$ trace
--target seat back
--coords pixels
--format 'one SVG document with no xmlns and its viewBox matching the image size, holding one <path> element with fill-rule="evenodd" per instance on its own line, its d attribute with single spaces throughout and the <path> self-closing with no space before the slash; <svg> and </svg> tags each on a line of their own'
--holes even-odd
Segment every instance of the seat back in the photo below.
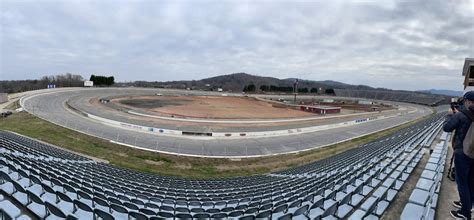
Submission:
<svg viewBox="0 0 474 220">
<path fill-rule="evenodd" d="M 258 214 L 257 214 L 255 219 L 262 220 L 267 220 L 271 218 L 272 211 L 270 210 L 266 210 L 268 211 L 261 212 Z"/>
<path fill-rule="evenodd" d="M 37 203 L 35 204 L 40 204 L 44 205 L 45 204 L 43 200 L 35 194 L 28 190 L 26 191 L 28 198 L 28 204 L 32 202 Z"/>
<path fill-rule="evenodd" d="M 277 213 L 286 211 L 287 207 L 287 204 L 283 204 L 277 207 L 273 210 L 273 213 Z"/>
<path fill-rule="evenodd" d="M 139 212 L 144 214 L 146 215 L 153 216 L 158 214 L 154 211 L 146 208 L 143 208 L 139 209 Z"/>
<path fill-rule="evenodd" d="M 136 199 L 131 199 L 131 202 L 138 205 L 144 206 L 145 204 L 142 200 Z"/>
<path fill-rule="evenodd" d="M 292 215 L 293 214 L 290 213 L 286 214 L 278 218 L 278 220 L 291 220 L 292 219 Z"/>
<path fill-rule="evenodd" d="M 179 213 L 175 215 L 175 219 L 184 220 L 189 220 L 193 219 L 192 215 L 191 215 L 187 213 Z"/>
<path fill-rule="evenodd" d="M 73 201 L 70 197 L 63 193 L 58 191 L 55 192 L 58 198 L 67 202 L 68 202 L 72 203 Z"/>
<path fill-rule="evenodd" d="M 243 215 L 245 213 L 242 211 L 233 211 L 229 213 L 228 216 L 229 217 L 238 217 Z"/>
<path fill-rule="evenodd" d="M 138 207 L 138 206 L 135 205 L 135 204 L 127 202 L 124 202 L 123 204 L 126 208 L 136 210 L 140 209 Z"/>
<path fill-rule="evenodd" d="M 2 184 L 6 182 L 12 182 L 12 180 L 9 175 L 2 171 L 0 171 L 0 179 Z"/>
<path fill-rule="evenodd" d="M 352 193 L 349 193 L 347 194 L 341 199 L 340 204 L 347 204 L 351 201 L 352 195 Z"/>
<path fill-rule="evenodd" d="M 109 203 L 118 205 L 122 205 L 122 202 L 119 200 L 113 197 L 108 197 L 107 199 Z"/>
<path fill-rule="evenodd" d="M 329 207 L 325 210 L 322 216 L 322 218 L 326 217 L 327 216 L 334 215 L 337 209 L 338 203 L 336 202 L 334 203 Z"/>
<path fill-rule="evenodd" d="M 227 219 L 227 214 L 225 213 L 218 213 L 211 215 L 211 219 L 216 220 L 220 220 Z"/>
<path fill-rule="evenodd" d="M 138 220 L 148 220 L 148 217 L 145 215 L 134 211 L 130 211 L 129 214 L 129 220 L 133 219 Z"/>
<path fill-rule="evenodd" d="M 173 214 L 168 212 L 163 212 L 161 211 L 157 213 L 158 217 L 160 217 L 164 219 L 173 219 L 174 217 L 174 215 Z"/>
<path fill-rule="evenodd" d="M 302 201 L 301 200 L 297 200 L 293 202 L 289 205 L 288 209 L 289 208 L 291 208 L 300 206 L 302 203 Z"/>
<path fill-rule="evenodd" d="M 198 213 L 199 214 L 195 214 L 193 217 L 193 219 L 199 219 L 201 220 L 210 219 L 210 215 L 206 213 Z"/>
<path fill-rule="evenodd" d="M 47 210 L 47 214 L 48 212 L 47 216 L 52 215 L 53 215 L 60 218 L 66 218 L 67 216 L 58 208 L 52 204 L 48 202 L 45 202 L 45 203 Z"/>
<path fill-rule="evenodd" d="M 112 203 L 110 206 L 111 211 L 113 211 L 121 213 L 128 213 L 128 210 L 125 208 L 119 205 L 115 204 Z"/>
<path fill-rule="evenodd" d="M 255 216 L 251 215 L 245 215 L 247 216 L 243 216 L 238 219 L 240 220 L 254 220 L 255 218 Z"/>
<path fill-rule="evenodd" d="M 92 200 L 92 197 L 88 194 L 82 191 L 83 190 L 78 190 L 77 192 L 79 199 L 83 199 Z"/>
<path fill-rule="evenodd" d="M 114 217 L 110 214 L 102 210 L 98 209 L 94 209 L 94 215 L 95 219 L 102 220 L 114 220 Z"/>
<path fill-rule="evenodd" d="M 312 204 L 314 205 L 311 205 L 310 209 L 319 208 L 317 207 L 322 207 L 324 203 L 324 199 L 319 199 L 318 201 L 314 201 L 316 202 Z"/>
<path fill-rule="evenodd" d="M 305 215 L 307 212 L 309 208 L 309 205 L 304 205 L 306 206 L 303 206 L 298 209 L 294 212 L 293 216 Z"/>
<path fill-rule="evenodd" d="M 93 212 L 93 209 L 88 205 L 78 200 L 74 200 L 73 202 L 75 210 L 80 209 L 87 212 Z"/>
<path fill-rule="evenodd" d="M 100 198 L 96 197 L 95 197 L 92 199 L 94 206 L 97 204 L 101 206 L 109 207 L 110 206 L 108 202 Z"/>
<path fill-rule="evenodd" d="M 19 184 L 15 181 L 10 182 L 12 183 L 14 187 L 17 192 L 26 193 L 26 190 Z"/>
</svg>

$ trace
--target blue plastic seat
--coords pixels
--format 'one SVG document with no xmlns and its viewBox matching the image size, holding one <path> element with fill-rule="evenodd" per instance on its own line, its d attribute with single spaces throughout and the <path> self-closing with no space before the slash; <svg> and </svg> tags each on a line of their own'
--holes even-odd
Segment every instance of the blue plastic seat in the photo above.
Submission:
<svg viewBox="0 0 474 220">
<path fill-rule="evenodd" d="M 71 213 L 75 216 L 80 219 L 93 219 L 94 213 L 93 209 L 88 205 L 78 200 L 74 200 L 73 202 L 74 206 L 74 211 Z"/>
</svg>

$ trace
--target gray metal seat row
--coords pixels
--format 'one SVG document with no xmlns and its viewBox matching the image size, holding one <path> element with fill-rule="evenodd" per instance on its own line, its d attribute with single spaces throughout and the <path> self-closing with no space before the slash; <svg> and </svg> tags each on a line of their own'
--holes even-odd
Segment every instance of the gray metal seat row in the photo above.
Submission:
<svg viewBox="0 0 474 220">
<path fill-rule="evenodd" d="M 444 170 L 448 147 L 449 133 L 443 132 L 441 136 L 441 140 L 433 150 L 427 163 L 413 191 L 410 196 L 408 203 L 405 206 L 400 219 L 402 219 L 410 217 L 410 219 L 434 219 L 438 200 L 438 197 Z"/>
<path fill-rule="evenodd" d="M 238 219 L 261 219 L 280 218 L 284 219 L 333 218 L 340 219 L 359 215 L 363 210 L 364 216 L 380 217 L 388 206 L 421 157 L 422 144 L 438 126 L 443 115 L 440 114 L 408 128 L 329 158 L 299 167 L 266 175 L 258 175 L 246 177 L 210 179 L 185 179 L 147 174 L 116 167 L 106 164 L 57 154 L 62 160 L 47 160 L 37 156 L 29 157 L 27 148 L 34 148 L 38 145 L 29 145 L 33 140 L 20 142 L 15 140 L 14 134 L 8 133 L 8 139 L 15 143 L 15 147 L 3 148 L 4 143 L 0 141 L 0 191 L 24 207 L 35 216 L 66 216 L 78 218 L 85 216 L 143 219 L 149 218 L 182 219 L 197 218 Z M 30 154 L 45 152 L 40 150 Z M 48 152 L 47 157 L 55 157 Z"/>
</svg>

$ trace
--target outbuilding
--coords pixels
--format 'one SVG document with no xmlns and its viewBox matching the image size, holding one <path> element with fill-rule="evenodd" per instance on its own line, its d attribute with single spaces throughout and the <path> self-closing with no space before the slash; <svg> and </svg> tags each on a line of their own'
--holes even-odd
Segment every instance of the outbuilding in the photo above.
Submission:
<svg viewBox="0 0 474 220">
<path fill-rule="evenodd" d="M 328 114 L 333 114 L 340 113 L 341 111 L 341 107 L 325 106 L 317 105 L 319 106 L 309 105 L 303 105 L 299 107 L 302 111 L 311 112 L 323 115 Z"/>
</svg>

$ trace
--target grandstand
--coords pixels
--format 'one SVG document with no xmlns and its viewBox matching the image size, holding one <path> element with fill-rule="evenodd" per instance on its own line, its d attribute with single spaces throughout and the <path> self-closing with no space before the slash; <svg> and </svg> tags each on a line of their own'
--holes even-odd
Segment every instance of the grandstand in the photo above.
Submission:
<svg viewBox="0 0 474 220">
<path fill-rule="evenodd" d="M 446 97 L 442 96 L 424 93 L 410 92 L 405 91 L 375 90 L 362 90 L 340 89 L 334 89 L 335 94 L 336 96 L 347 97 L 361 98 L 375 100 L 381 100 L 401 102 L 419 104 L 431 106 L 435 106 L 441 104 L 446 104 L 448 99 Z"/>
<path fill-rule="evenodd" d="M 287 170 L 268 174 L 233 178 L 209 179 L 186 179 L 147 174 L 120 168 L 104 163 L 95 161 L 10 132 L 0 131 L 0 219 L 34 219 L 38 218 L 103 219 L 347 219 L 380 218 L 395 199 L 397 194 L 424 154 L 423 146 L 430 146 L 439 131 L 445 113 L 438 114 L 388 136 L 370 142 L 361 146 L 329 158 Z M 366 92 L 360 96 L 369 96 Z M 429 201 L 434 201 L 434 195 Z"/>
</svg>

